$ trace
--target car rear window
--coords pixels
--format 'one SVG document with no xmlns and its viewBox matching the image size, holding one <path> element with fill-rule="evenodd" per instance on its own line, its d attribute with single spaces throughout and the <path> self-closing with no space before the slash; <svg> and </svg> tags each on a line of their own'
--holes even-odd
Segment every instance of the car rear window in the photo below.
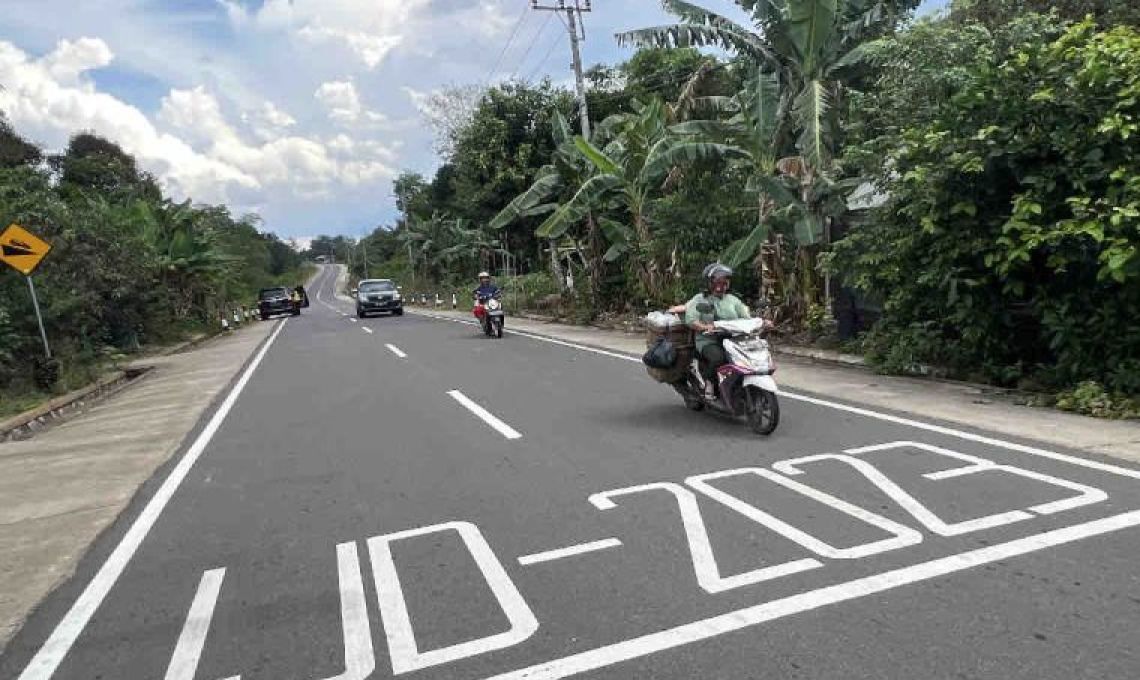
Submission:
<svg viewBox="0 0 1140 680">
<path fill-rule="evenodd" d="M 288 296 L 287 288 L 282 287 L 262 289 L 259 294 L 259 299 L 263 300 L 283 296 Z"/>
<path fill-rule="evenodd" d="M 387 292 L 394 291 L 397 287 L 390 281 L 379 281 L 377 282 L 366 282 L 360 284 L 359 289 L 362 292 Z"/>
</svg>

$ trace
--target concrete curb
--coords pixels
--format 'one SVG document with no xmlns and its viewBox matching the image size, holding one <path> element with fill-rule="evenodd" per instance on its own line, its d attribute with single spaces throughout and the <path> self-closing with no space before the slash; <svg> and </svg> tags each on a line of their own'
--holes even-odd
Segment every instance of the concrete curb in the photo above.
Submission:
<svg viewBox="0 0 1140 680">
<path fill-rule="evenodd" d="M 0 443 L 30 438 L 51 424 L 113 394 L 151 370 L 151 367 L 140 366 L 127 368 L 101 378 L 95 382 L 84 387 L 48 401 L 32 409 L 0 422 Z"/>
<path fill-rule="evenodd" d="M 126 363 L 123 368 L 104 376 L 85 386 L 49 400 L 35 407 L 0 422 L 0 443 L 28 439 L 55 423 L 77 413 L 111 396 L 124 387 L 151 371 L 154 367 L 148 364 L 155 359 L 185 352 L 194 349 L 220 337 L 224 333 L 206 333 L 145 355 Z"/>
</svg>

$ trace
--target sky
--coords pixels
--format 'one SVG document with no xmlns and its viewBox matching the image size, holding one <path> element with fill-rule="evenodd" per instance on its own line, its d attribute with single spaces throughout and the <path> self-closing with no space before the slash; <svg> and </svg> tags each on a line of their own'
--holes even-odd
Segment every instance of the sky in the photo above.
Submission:
<svg viewBox="0 0 1140 680">
<path fill-rule="evenodd" d="M 156 177 L 174 199 L 227 205 L 235 214 L 259 213 L 267 230 L 303 243 L 316 234 L 363 235 L 397 217 L 390 181 L 405 169 L 431 175 L 439 161 L 432 147 L 432 133 L 420 110 L 425 96 L 447 85 L 490 83 L 513 77 L 571 83 L 566 29 L 550 12 L 531 12 L 529 0 L 82 0 L 3 0 L 0 47 L 0 109 L 20 133 L 53 151 L 63 147 L 72 133 L 87 129 L 119 143 Z M 593 0 L 582 47 L 584 63 L 618 63 L 631 55 L 612 38 L 615 32 L 671 22 L 656 0 Z M 744 19 L 730 0 L 697 0 L 700 4 L 738 19 Z M 944 5 L 946 0 L 925 0 L 922 12 Z"/>
</svg>

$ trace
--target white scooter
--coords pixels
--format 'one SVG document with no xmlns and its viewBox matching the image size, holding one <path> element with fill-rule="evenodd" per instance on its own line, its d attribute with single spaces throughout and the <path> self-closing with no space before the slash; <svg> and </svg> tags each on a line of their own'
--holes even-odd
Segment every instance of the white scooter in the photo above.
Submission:
<svg viewBox="0 0 1140 680">
<path fill-rule="evenodd" d="M 775 368 L 768 343 L 762 336 L 769 325 L 764 319 L 752 318 L 728 321 L 716 321 L 714 334 L 721 338 L 729 362 L 717 369 L 717 385 L 713 397 L 706 390 L 706 379 L 701 375 L 698 356 L 692 359 L 686 379 L 674 385 L 675 390 L 682 396 L 688 408 L 698 411 L 708 408 L 735 416 L 744 416 L 753 432 L 763 435 L 771 434 L 779 424 L 778 388 L 773 376 Z"/>
</svg>

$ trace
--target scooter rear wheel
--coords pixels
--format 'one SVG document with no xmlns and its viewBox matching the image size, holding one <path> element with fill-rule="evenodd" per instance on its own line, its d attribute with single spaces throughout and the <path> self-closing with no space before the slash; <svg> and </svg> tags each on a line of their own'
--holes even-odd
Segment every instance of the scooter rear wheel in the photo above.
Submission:
<svg viewBox="0 0 1140 680">
<path fill-rule="evenodd" d="M 754 433 L 761 435 L 769 435 L 776 429 L 779 423 L 780 413 L 777 395 L 750 384 L 747 388 L 747 422 Z"/>
</svg>

